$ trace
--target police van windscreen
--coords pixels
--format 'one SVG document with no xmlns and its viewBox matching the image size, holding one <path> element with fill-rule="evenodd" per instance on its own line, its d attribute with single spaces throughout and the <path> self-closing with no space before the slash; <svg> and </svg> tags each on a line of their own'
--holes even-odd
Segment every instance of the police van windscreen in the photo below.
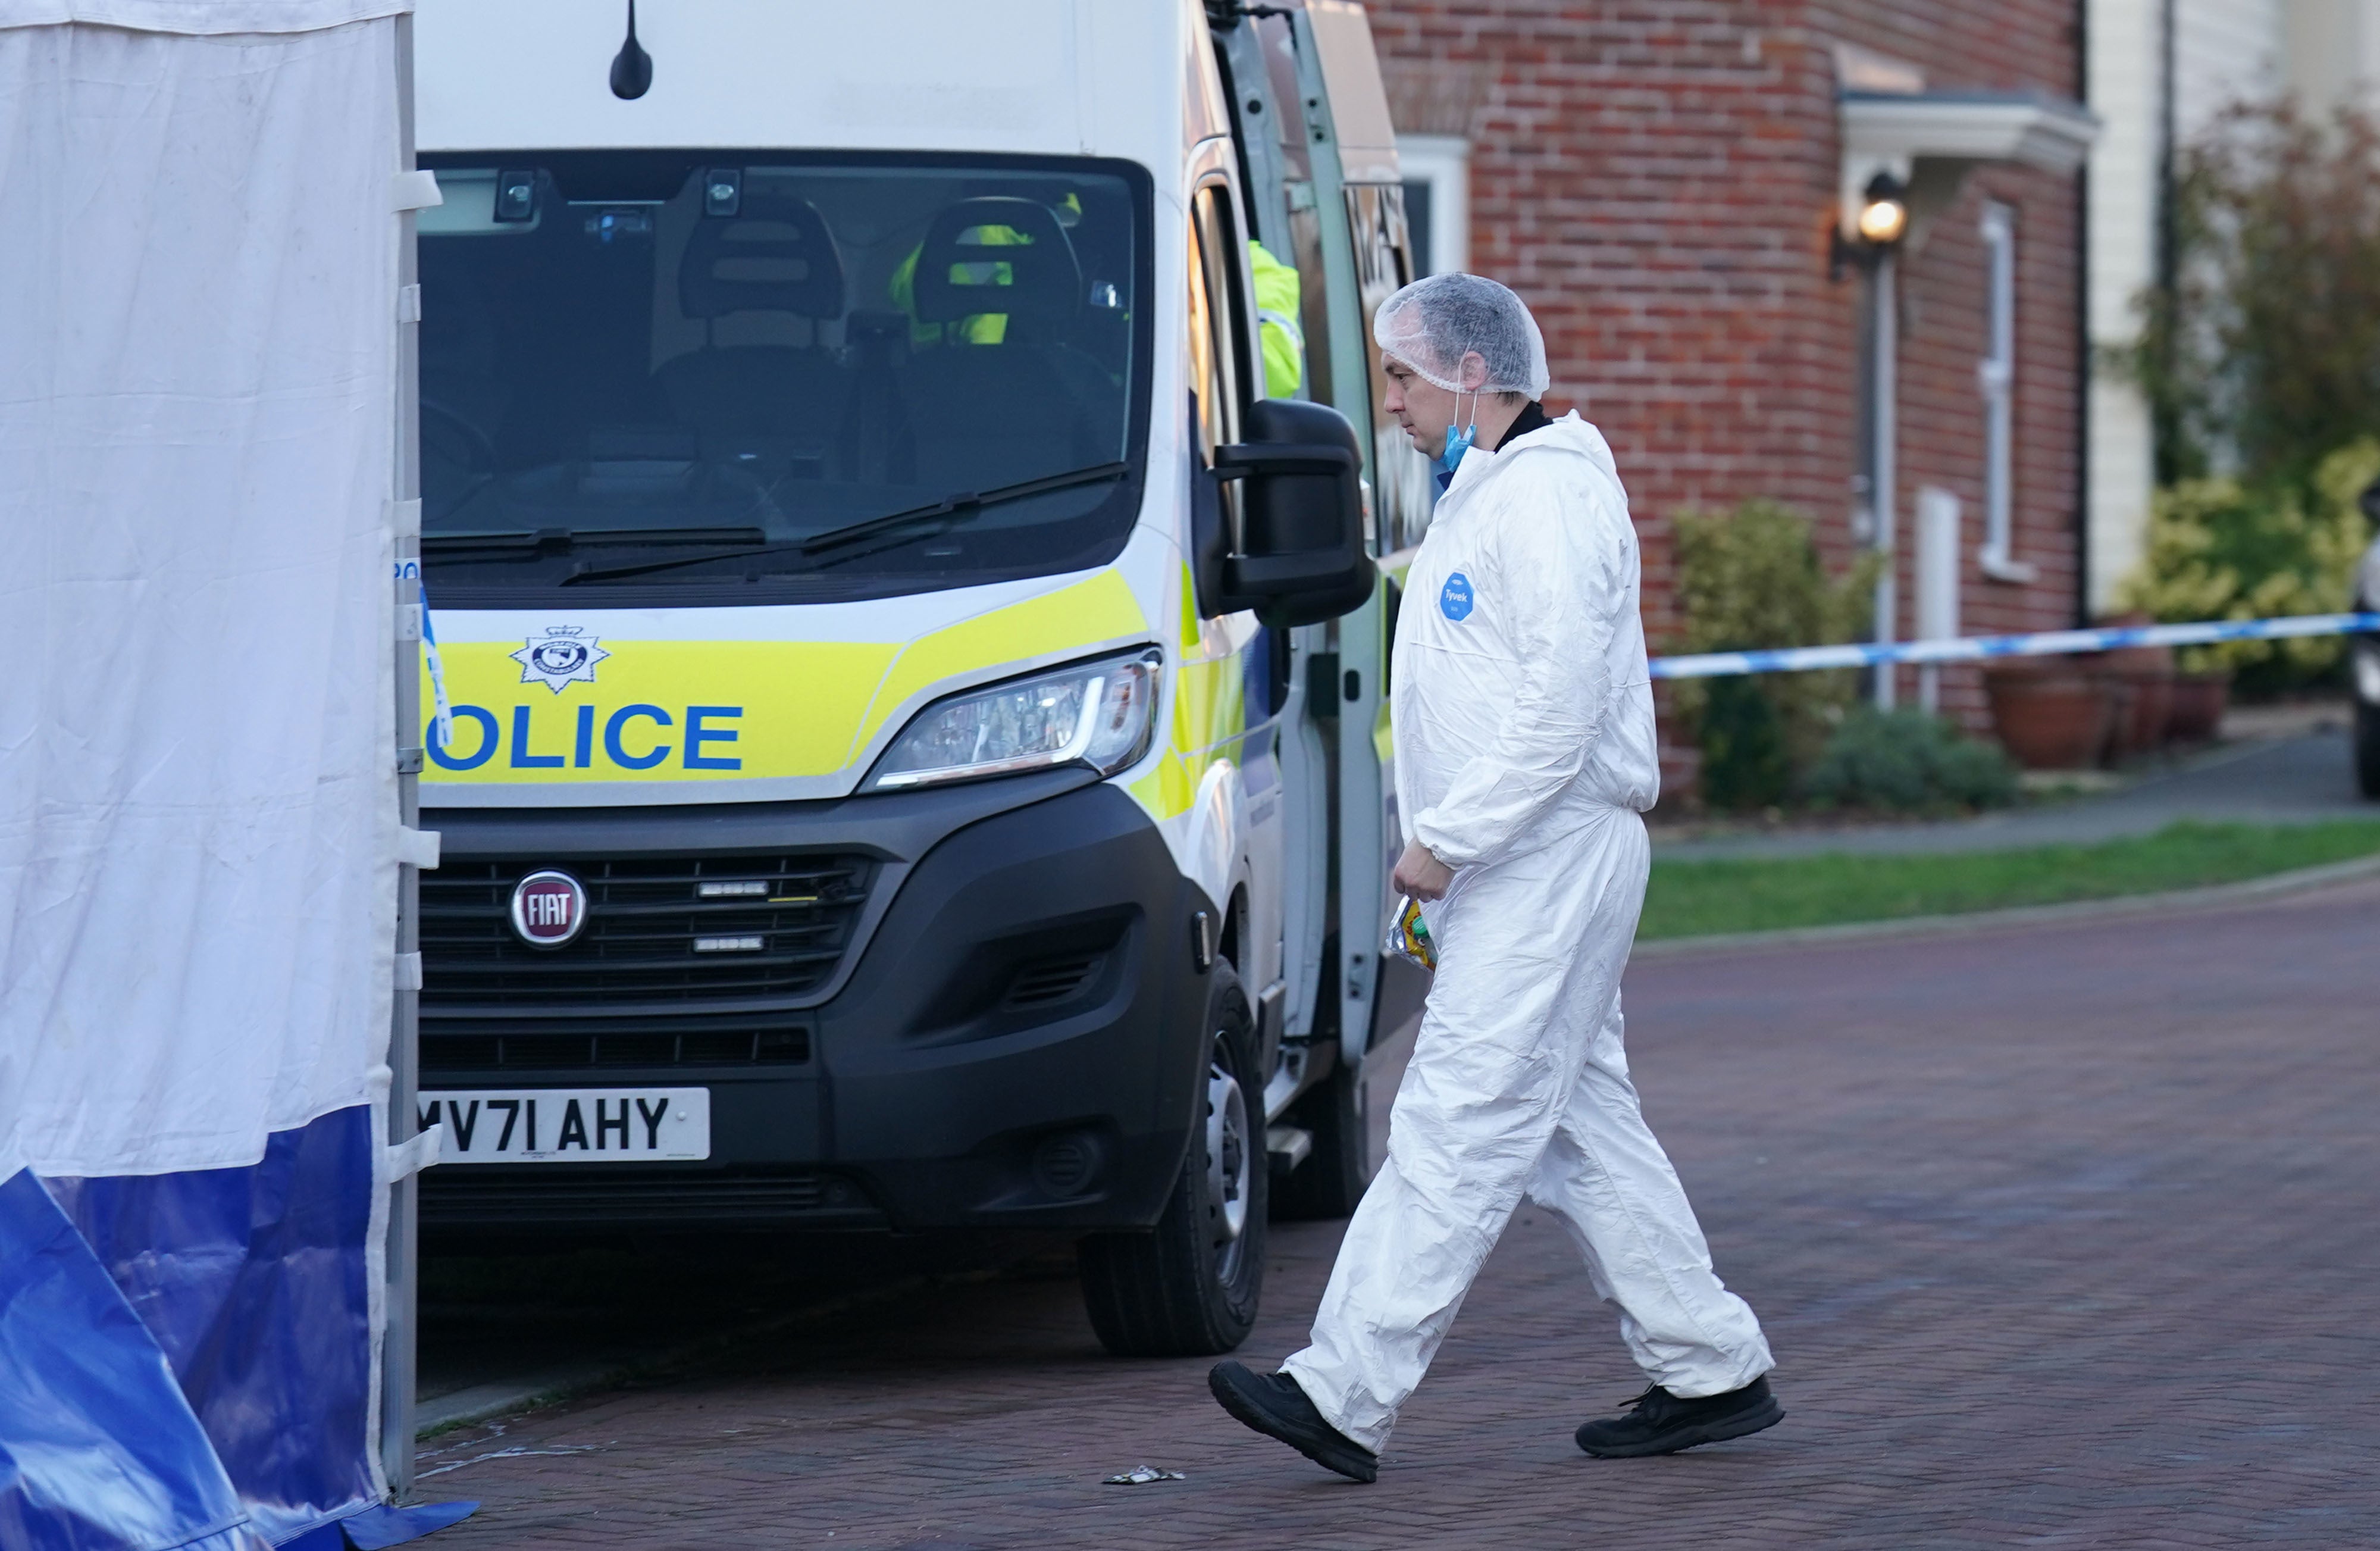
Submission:
<svg viewBox="0 0 2380 1551">
<path fill-rule="evenodd" d="M 880 595 L 1080 568 L 1111 559 L 1129 534 L 1141 479 L 1148 326 L 1134 309 L 1148 251 L 1149 180 L 1120 163 L 981 158 L 810 160 L 783 153 L 542 153 L 425 155 L 444 202 L 419 215 L 421 478 L 425 565 L 441 598 L 570 589 L 589 603 L 686 603 Z"/>
</svg>

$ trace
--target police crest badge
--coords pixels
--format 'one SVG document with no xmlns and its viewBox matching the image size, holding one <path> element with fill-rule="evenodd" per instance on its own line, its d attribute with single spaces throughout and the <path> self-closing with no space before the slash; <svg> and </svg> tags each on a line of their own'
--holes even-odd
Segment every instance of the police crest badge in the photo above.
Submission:
<svg viewBox="0 0 2380 1551">
<path fill-rule="evenodd" d="M 541 636 L 528 638 L 523 648 L 508 655 L 522 666 L 521 683 L 542 682 L 556 695 L 568 684 L 575 681 L 596 682 L 596 666 L 612 654 L 601 647 L 596 638 L 585 636 L 581 627 L 567 625 L 548 626 Z"/>
</svg>

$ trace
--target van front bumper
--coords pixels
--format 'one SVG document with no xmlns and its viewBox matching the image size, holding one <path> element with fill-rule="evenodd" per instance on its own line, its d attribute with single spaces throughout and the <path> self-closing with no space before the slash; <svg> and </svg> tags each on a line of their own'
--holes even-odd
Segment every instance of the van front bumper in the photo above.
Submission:
<svg viewBox="0 0 2380 1551">
<path fill-rule="evenodd" d="M 843 961 L 808 995 L 664 1002 L 466 1000 L 443 993 L 436 941 L 427 942 L 420 1087 L 426 1103 L 441 1089 L 701 1085 L 710 1092 L 710 1157 L 696 1164 L 445 1165 L 421 1176 L 420 1221 L 431 1234 L 612 1233 L 724 1229 L 1122 1228 L 1154 1223 L 1178 1174 L 1195 1120 L 1207 983 L 1192 957 L 1194 914 L 1216 907 L 1179 872 L 1156 827 L 1123 790 L 1071 770 L 944 789 L 816 803 L 535 812 L 446 809 L 422 821 L 442 832 L 443 864 L 500 890 L 505 869 L 593 869 L 666 858 L 724 872 L 753 857 L 864 859 L 873 882 L 851 918 Z M 758 1030 L 764 1059 L 721 1060 L 722 1029 L 731 1046 Z"/>
</svg>

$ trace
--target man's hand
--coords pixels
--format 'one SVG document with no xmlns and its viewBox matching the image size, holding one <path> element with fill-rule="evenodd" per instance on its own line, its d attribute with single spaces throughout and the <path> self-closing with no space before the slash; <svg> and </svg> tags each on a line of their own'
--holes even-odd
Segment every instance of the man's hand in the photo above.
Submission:
<svg viewBox="0 0 2380 1551">
<path fill-rule="evenodd" d="M 1410 842 L 1393 870 L 1392 885 L 1399 894 L 1419 900 L 1436 900 L 1444 897 L 1454 875 L 1433 853 L 1416 840 Z"/>
</svg>

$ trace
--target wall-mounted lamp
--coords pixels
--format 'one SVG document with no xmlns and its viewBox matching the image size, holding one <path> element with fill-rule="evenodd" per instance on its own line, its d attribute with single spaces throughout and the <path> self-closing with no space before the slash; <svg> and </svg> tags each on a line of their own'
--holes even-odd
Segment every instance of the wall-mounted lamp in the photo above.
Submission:
<svg viewBox="0 0 2380 1551">
<path fill-rule="evenodd" d="M 1849 221 L 1837 226 L 1831 254 L 1830 275 L 1839 279 L 1847 266 L 1871 271 L 1900 244 L 1909 230 L 1910 214 L 1906 186 L 1889 172 L 1878 172 L 1865 184 Z"/>
<path fill-rule="evenodd" d="M 1905 188 L 1888 173 L 1878 173 L 1865 188 L 1855 223 L 1860 237 L 1872 247 L 1885 247 L 1899 242 L 1906 233 L 1909 216 Z"/>
</svg>

